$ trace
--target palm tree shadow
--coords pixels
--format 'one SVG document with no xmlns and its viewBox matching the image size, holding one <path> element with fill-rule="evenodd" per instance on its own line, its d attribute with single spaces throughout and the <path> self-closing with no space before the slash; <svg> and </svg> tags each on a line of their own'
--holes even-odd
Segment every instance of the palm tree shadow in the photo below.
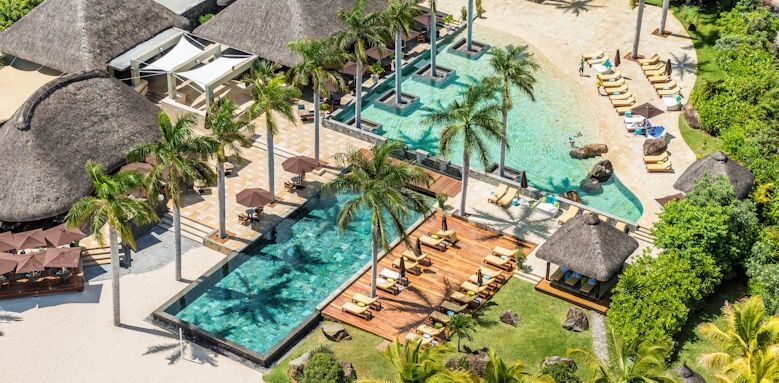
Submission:
<svg viewBox="0 0 779 383">
<path fill-rule="evenodd" d="M 679 75 L 680 79 L 684 79 L 684 74 L 691 74 L 693 75 L 697 73 L 697 67 L 695 63 L 693 63 L 691 57 L 686 53 L 685 53 L 679 57 L 672 53 L 671 56 L 673 57 L 672 62 L 672 69 Z"/>
<path fill-rule="evenodd" d="M 4 314 L 0 314 L 0 323 L 6 324 L 5 323 L 17 322 L 22 321 L 22 317 L 18 315 L 14 314 L 6 313 L 2 313 Z M 4 334 L 1 330 L 0 332 L 0 336 L 3 336 Z"/>
<path fill-rule="evenodd" d="M 592 4 L 592 0 L 548 0 L 543 4 L 548 4 L 556 7 L 555 8 L 563 10 L 564 13 L 571 13 L 578 17 L 582 12 L 587 12 L 595 8 L 600 8 L 601 6 L 596 5 Z"/>
<path fill-rule="evenodd" d="M 493 327 L 499 323 L 499 321 L 487 317 L 486 312 L 489 308 L 499 306 L 494 302 L 490 300 L 483 304 L 480 308 L 472 313 L 472 316 L 477 325 L 488 328 Z"/>
<path fill-rule="evenodd" d="M 502 215 L 499 215 L 494 212 L 489 212 L 481 210 L 477 208 L 472 208 L 474 213 L 469 214 L 471 217 L 486 222 L 488 226 L 494 228 L 497 232 L 485 235 L 481 240 L 497 239 L 503 235 L 498 232 L 522 232 L 524 236 L 531 233 L 542 238 L 546 238 L 549 234 L 549 229 L 545 223 L 546 219 L 536 219 L 533 215 L 534 210 L 528 207 L 520 209 L 502 209 Z"/>
<path fill-rule="evenodd" d="M 415 149 L 420 149 L 432 153 L 436 152 L 438 148 L 439 138 L 433 131 L 432 125 L 424 128 L 421 134 L 418 138 L 413 138 L 409 136 L 401 130 L 398 135 L 398 139 L 409 145 Z"/>
<path fill-rule="evenodd" d="M 178 342 L 154 345 L 147 348 L 147 351 L 141 355 L 168 354 L 164 358 L 168 360 L 168 365 L 172 365 L 183 359 L 182 358 L 182 350 Z M 193 348 L 189 343 L 184 343 L 184 354 L 188 348 L 190 351 L 191 361 L 201 364 L 208 364 L 215 367 L 219 366 L 213 355 L 207 351 L 197 347 Z"/>
</svg>

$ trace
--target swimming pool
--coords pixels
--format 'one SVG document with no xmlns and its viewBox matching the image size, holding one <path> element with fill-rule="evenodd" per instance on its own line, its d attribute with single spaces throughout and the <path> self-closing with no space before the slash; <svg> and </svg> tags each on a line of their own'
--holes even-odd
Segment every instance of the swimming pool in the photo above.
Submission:
<svg viewBox="0 0 779 383">
<path fill-rule="evenodd" d="M 569 136 L 578 144 L 595 143 L 598 135 L 598 118 L 584 101 L 585 97 L 574 83 L 555 70 L 543 57 L 535 55 L 542 69 L 538 72 L 535 94 L 537 101 L 533 102 L 517 91 L 513 91 L 513 107 L 508 116 L 509 125 L 507 134 L 509 146 L 506 157 L 506 167 L 527 171 L 528 181 L 532 186 L 545 191 L 560 193 L 570 190 L 578 191 L 584 203 L 597 209 L 636 222 L 642 214 L 642 207 L 637 198 L 615 177 L 604 185 L 602 194 L 592 195 L 584 193 L 578 186 L 597 160 L 577 160 L 569 156 L 570 147 Z M 376 100 L 394 85 L 394 81 L 389 81 L 370 92 L 363 104 L 362 118 L 381 123 L 383 128 L 378 134 L 407 143 L 414 149 L 422 149 L 434 156 L 438 155 L 438 144 L 440 129 L 423 123 L 424 117 L 430 110 L 442 108 L 458 97 L 469 85 L 477 83 L 493 72 L 489 65 L 490 52 L 475 61 L 449 53 L 446 45 L 442 44 L 437 61 L 441 65 L 456 70 L 458 76 L 444 88 L 438 88 L 425 84 L 406 76 L 402 84 L 403 92 L 419 97 L 419 107 L 404 116 L 377 107 Z M 493 46 L 502 46 L 510 43 L 522 44 L 505 35 L 481 26 L 476 38 Z M 335 118 L 344 123 L 355 116 L 351 106 Z M 499 142 L 489 142 L 489 151 L 494 154 L 491 161 L 498 162 Z M 461 164 L 461 151 L 457 148 L 447 157 L 455 164 Z M 429 60 L 420 60 L 413 68 L 420 68 L 427 64 Z M 471 164 L 474 168 L 484 170 L 481 164 L 472 159 Z"/>
<path fill-rule="evenodd" d="M 202 282 L 195 283 L 154 313 L 157 317 L 189 329 L 230 352 L 260 364 L 267 364 L 277 357 L 299 332 L 304 332 L 307 323 L 316 317 L 318 305 L 359 270 L 370 262 L 370 214 L 366 211 L 361 212 L 347 230 L 341 232 L 336 225 L 336 216 L 350 195 L 339 195 L 313 200 L 303 209 L 282 222 L 269 233 L 270 238 L 265 238 L 251 245 L 247 249 L 215 267 L 202 278 Z M 417 213 L 404 220 L 407 227 L 421 217 Z"/>
</svg>

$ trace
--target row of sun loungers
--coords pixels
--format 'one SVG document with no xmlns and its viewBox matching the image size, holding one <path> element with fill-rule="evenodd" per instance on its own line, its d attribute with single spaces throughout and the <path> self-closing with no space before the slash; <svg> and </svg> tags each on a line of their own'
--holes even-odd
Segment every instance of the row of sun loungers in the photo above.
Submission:
<svg viewBox="0 0 779 383">
<path fill-rule="evenodd" d="M 591 295 L 594 291 L 598 283 L 598 281 L 593 278 L 585 276 L 575 271 L 570 270 L 564 266 L 560 266 L 550 277 L 550 281 L 566 286 L 569 289 L 587 296 Z"/>
<path fill-rule="evenodd" d="M 492 203 L 505 208 L 511 205 L 514 199 L 518 193 L 518 189 L 509 186 L 501 182 L 493 194 L 488 197 L 488 202 Z"/>
<path fill-rule="evenodd" d="M 666 72 L 666 63 L 661 61 L 659 55 L 655 54 L 651 57 L 646 59 L 641 59 L 638 61 L 647 79 L 653 85 L 659 97 L 676 95 L 681 93 L 681 89 L 678 85 Z"/>
<path fill-rule="evenodd" d="M 611 74 L 599 74 L 597 75 L 605 92 L 615 109 L 619 114 L 623 114 L 634 107 L 637 102 L 635 98 L 628 88 L 625 80 L 622 76 L 620 72 L 615 72 Z"/>
</svg>

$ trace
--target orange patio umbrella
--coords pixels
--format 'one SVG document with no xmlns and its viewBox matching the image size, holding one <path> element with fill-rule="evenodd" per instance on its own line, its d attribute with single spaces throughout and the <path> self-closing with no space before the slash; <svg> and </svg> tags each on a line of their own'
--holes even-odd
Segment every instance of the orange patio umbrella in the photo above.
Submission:
<svg viewBox="0 0 779 383">
<path fill-rule="evenodd" d="M 44 231 L 45 238 L 54 246 L 62 246 L 81 239 L 85 237 L 85 235 L 79 228 L 68 229 L 66 224 L 64 223 Z"/>
<path fill-rule="evenodd" d="M 14 233 L 13 238 L 15 243 L 16 249 L 29 249 L 47 246 L 45 237 L 44 233 L 42 229 L 36 229 L 18 233 Z"/>
<path fill-rule="evenodd" d="M 73 248 L 53 248 L 47 249 L 44 253 L 44 259 L 43 263 L 44 267 L 61 268 L 73 268 L 78 267 L 81 254 L 81 247 L 75 247 Z"/>
<path fill-rule="evenodd" d="M 38 253 L 26 254 L 21 254 L 16 256 L 19 257 L 18 264 L 16 270 L 17 273 L 25 273 L 41 271 L 45 270 L 44 264 L 45 252 L 36 252 Z"/>
<path fill-rule="evenodd" d="M 16 249 L 15 242 L 13 238 L 13 233 L 9 231 L 10 232 L 4 232 L 0 233 L 0 251 L 3 252 L 12 250 Z"/>
<path fill-rule="evenodd" d="M 18 256 L 13 254 L 5 253 L 0 253 L 0 275 L 8 273 L 13 271 L 16 267 L 18 263 Z"/>
</svg>

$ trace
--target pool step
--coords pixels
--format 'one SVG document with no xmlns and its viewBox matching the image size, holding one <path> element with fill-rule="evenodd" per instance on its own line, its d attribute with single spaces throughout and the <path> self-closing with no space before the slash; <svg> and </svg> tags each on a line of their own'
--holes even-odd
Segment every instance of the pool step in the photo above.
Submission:
<svg viewBox="0 0 779 383">
<path fill-rule="evenodd" d="M 645 242 L 649 244 L 654 245 L 654 238 L 651 233 L 651 229 L 644 227 L 639 226 L 636 230 L 630 233 L 631 236 L 639 241 Z"/>
<path fill-rule="evenodd" d="M 202 244 L 204 239 L 214 230 L 209 227 L 182 216 L 181 219 L 181 230 L 182 236 Z M 158 226 L 169 231 L 173 231 L 173 217 L 171 212 L 166 212 L 161 218 L 161 220 Z"/>
</svg>

